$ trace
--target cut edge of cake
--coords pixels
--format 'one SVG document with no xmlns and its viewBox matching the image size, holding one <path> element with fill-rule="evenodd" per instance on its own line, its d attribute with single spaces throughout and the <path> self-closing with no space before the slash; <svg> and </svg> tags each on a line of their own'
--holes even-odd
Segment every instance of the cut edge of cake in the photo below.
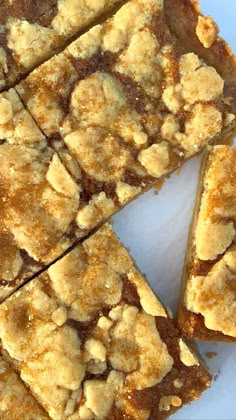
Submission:
<svg viewBox="0 0 236 420">
<path fill-rule="evenodd" d="M 200 169 L 193 214 L 189 232 L 186 251 L 179 298 L 178 313 L 177 317 L 178 325 L 181 330 L 188 337 L 202 341 L 207 341 L 211 342 L 220 341 L 236 343 L 236 337 L 225 334 L 221 331 L 216 329 L 214 330 L 206 327 L 204 317 L 201 313 L 196 313 L 186 308 L 185 298 L 186 288 L 193 265 L 194 260 L 199 258 L 197 255 L 195 247 L 195 240 L 196 230 L 204 189 L 204 182 L 206 173 L 209 166 L 209 157 L 211 153 L 219 147 L 231 147 L 229 146 L 209 146 L 207 150 L 204 152 Z M 206 274 L 210 271 L 219 260 L 220 262 L 228 249 L 219 255 L 214 261 L 206 260 Z M 205 263 L 201 259 L 201 263 Z"/>
</svg>

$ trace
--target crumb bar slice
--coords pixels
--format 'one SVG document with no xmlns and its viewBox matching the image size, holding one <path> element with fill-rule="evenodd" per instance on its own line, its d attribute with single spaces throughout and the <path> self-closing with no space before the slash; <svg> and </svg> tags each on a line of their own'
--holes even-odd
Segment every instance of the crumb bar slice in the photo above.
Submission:
<svg viewBox="0 0 236 420">
<path fill-rule="evenodd" d="M 104 225 L 101 229 L 52 266 L 45 272 L 22 288 L 0 305 L 0 338 L 3 351 L 11 361 L 35 397 L 53 419 L 135 419 L 164 419 L 184 404 L 198 398 L 203 390 L 210 386 L 210 377 L 193 350 L 188 347 L 172 320 L 167 316 L 167 312 L 148 286 L 145 280 L 135 267 L 131 258 L 115 236 L 110 225 Z"/>
<path fill-rule="evenodd" d="M 62 156 L 67 151 L 78 163 L 77 181 L 80 191 L 80 206 L 74 222 L 74 234 L 77 238 L 82 237 L 101 222 L 158 180 L 169 174 L 210 142 L 235 129 L 236 121 L 235 115 L 236 109 L 235 80 L 232 76 L 236 71 L 235 57 L 223 41 L 215 37 L 205 49 L 214 57 L 215 67 L 203 60 L 201 51 L 197 56 L 194 41 L 192 50 L 176 37 L 168 20 L 168 2 L 149 0 L 132 0 L 120 9 L 113 18 L 95 27 L 73 43 L 63 52 L 37 69 L 16 88 L 40 127 L 47 136 L 49 144 Z M 190 3 L 195 14 L 199 19 L 194 27 L 194 35 L 199 34 L 199 26 L 202 18 Z M 218 65 L 220 50 L 220 60 L 227 62 L 228 72 L 223 73 Z M 206 28 L 206 37 L 211 29 Z"/>
<path fill-rule="evenodd" d="M 24 0 L 2 0 L 0 6 L 0 24 L 1 28 L 0 39 L 0 89 L 7 87 L 37 65 L 50 57 L 59 48 L 63 48 L 70 38 L 120 2 L 119 0 Z"/>
<path fill-rule="evenodd" d="M 179 323 L 181 327 L 189 336 L 204 340 L 236 341 L 236 290 L 235 286 L 236 276 L 236 248 L 235 244 L 236 234 L 235 226 L 236 220 L 236 149 L 226 146 L 216 146 L 205 155 L 203 165 L 196 204 L 186 257 L 186 264 L 183 277 L 183 290 L 179 313 Z"/>
<path fill-rule="evenodd" d="M 0 95 L 0 204 L 1 215 L 0 238 L 0 301 L 23 282 L 59 256 L 73 243 L 70 237 L 70 226 L 77 214 L 79 203 L 78 186 L 62 163 L 57 153 L 48 147 L 45 137 L 39 129 L 30 115 L 21 102 L 15 90 L 11 90 Z M 68 161 L 73 167 L 73 160 L 69 157 Z"/>
<path fill-rule="evenodd" d="M 0 355 L 0 416 L 1 420 L 43 420 L 50 419 L 46 413 L 43 409 L 32 396 L 20 378 L 18 373 L 16 373 L 4 359 Z"/>
</svg>

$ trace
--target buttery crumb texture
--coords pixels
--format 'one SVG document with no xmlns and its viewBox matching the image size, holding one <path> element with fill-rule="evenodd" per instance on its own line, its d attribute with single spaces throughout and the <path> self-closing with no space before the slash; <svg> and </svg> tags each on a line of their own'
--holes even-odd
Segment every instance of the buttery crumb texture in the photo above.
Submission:
<svg viewBox="0 0 236 420">
<path fill-rule="evenodd" d="M 16 89 L 30 112 L 25 110 L 15 90 L 0 94 L 0 153 L 4 162 L 1 167 L 1 204 L 3 227 L 0 236 L 3 251 L 0 260 L 0 299 L 4 298 L 33 274 L 51 263 L 71 246 L 141 193 L 182 165 L 184 161 L 194 155 L 210 142 L 234 130 L 236 123 L 235 115 L 236 107 L 235 82 L 236 67 L 235 58 L 227 45 L 217 37 L 217 29 L 212 20 L 202 17 L 196 8 L 196 2 L 174 2 L 157 0 L 132 0 L 122 7 L 110 20 L 93 28 L 70 45 L 66 50 L 35 70 Z M 171 18 L 173 13 L 181 24 L 176 28 Z M 186 3 L 185 14 L 181 16 L 182 6 Z M 184 37 L 186 29 L 190 35 Z M 38 52 L 44 48 L 33 48 Z"/>
<path fill-rule="evenodd" d="M 202 391 L 210 385 L 210 377 L 195 353 L 183 340 L 173 321 L 168 318 L 166 311 L 135 267 L 131 259 L 114 234 L 110 225 L 104 225 L 101 229 L 38 277 L 22 288 L 0 305 L 0 337 L 3 354 L 18 372 L 33 396 L 41 405 L 53 420 L 119 419 L 124 418 L 137 420 L 166 418 L 185 404 L 199 397 Z"/>
<path fill-rule="evenodd" d="M 18 373 L 16 373 L 4 359 L 0 356 L 0 416 L 1 420 L 45 420 L 50 419 L 46 413 L 33 397 L 20 378 Z"/>
<path fill-rule="evenodd" d="M 76 220 L 76 224 L 81 231 L 89 230 L 155 181 L 169 173 L 198 151 L 210 141 L 235 124 L 235 95 L 224 91 L 225 81 L 217 71 L 194 52 L 186 52 L 185 48 L 170 31 L 161 0 L 133 0 L 121 8 L 115 16 L 103 24 L 95 27 L 69 46 L 65 51 L 37 69 L 16 88 L 40 127 L 48 137 L 51 146 L 61 153 L 67 150 L 78 163 L 80 170 L 76 177 L 81 190 L 81 201 Z"/>
<path fill-rule="evenodd" d="M 0 156 L 1 161 L 0 172 L 0 202 L 1 216 L 0 239 L 1 254 L 0 259 L 0 300 L 7 296 L 25 280 L 61 255 L 71 245 L 70 232 L 69 228 L 71 220 L 76 216 L 79 200 L 79 188 L 62 162 L 58 154 L 47 145 L 46 138 L 41 132 L 28 112 L 24 107 L 15 91 L 11 90 L 0 95 Z M 69 163 L 74 164 L 69 155 Z"/>
<path fill-rule="evenodd" d="M 203 179 L 199 186 L 199 197 L 196 208 L 187 256 L 184 277 L 185 290 L 180 310 L 180 325 L 187 334 L 202 339 L 236 341 L 236 291 L 235 287 L 236 275 L 236 248 L 235 243 L 236 233 L 235 229 L 236 217 L 236 149 L 226 146 L 216 146 L 207 154 L 204 171 Z"/>
<path fill-rule="evenodd" d="M 70 38 L 90 24 L 102 15 L 105 14 L 116 5 L 123 2 L 118 0 L 10 0 L 2 0 L 0 4 L 0 25 L 1 29 L 0 36 L 0 90 L 6 88 L 26 73 L 51 56 L 59 48 L 63 48 Z"/>
</svg>

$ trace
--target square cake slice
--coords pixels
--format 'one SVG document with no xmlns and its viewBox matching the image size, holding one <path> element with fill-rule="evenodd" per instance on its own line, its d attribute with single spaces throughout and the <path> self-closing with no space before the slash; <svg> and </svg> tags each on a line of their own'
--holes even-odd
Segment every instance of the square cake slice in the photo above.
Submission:
<svg viewBox="0 0 236 420">
<path fill-rule="evenodd" d="M 45 420 L 49 419 L 48 415 L 32 396 L 20 378 L 18 373 L 16 373 L 4 359 L 0 355 L 0 416 L 1 420 Z"/>
<path fill-rule="evenodd" d="M 236 342 L 236 248 L 235 244 L 236 232 L 236 149 L 229 146 L 215 146 L 205 156 L 199 183 L 197 200 L 189 240 L 186 257 L 186 263 L 183 278 L 183 288 L 179 311 L 179 324 L 184 333 L 197 339 L 214 341 L 219 340 Z"/>
<path fill-rule="evenodd" d="M 202 47 L 207 58 L 206 49 L 212 57 L 210 65 L 204 60 L 201 48 L 195 48 L 195 40 L 191 50 L 175 34 L 168 16 L 168 3 L 160 0 L 132 0 L 120 9 L 114 16 L 103 24 L 95 27 L 73 43 L 62 53 L 56 56 L 30 74 L 17 88 L 18 92 L 39 126 L 46 135 L 49 143 L 63 159 L 63 154 L 67 153 L 78 162 L 77 181 L 80 193 L 80 203 L 73 227 L 75 237 L 81 238 L 131 200 L 177 168 L 211 142 L 222 137 L 223 133 L 232 131 L 236 125 L 236 102 L 235 87 L 236 61 L 226 44 L 215 36 L 208 48 Z M 189 1 L 192 11 L 199 19 L 193 29 L 195 38 L 203 18 Z M 205 36 L 210 35 L 212 29 L 205 26 Z M 229 71 L 222 72 L 223 62 Z"/>
<path fill-rule="evenodd" d="M 3 354 L 12 364 L 30 389 L 32 394 L 49 414 L 51 418 L 56 420 L 119 419 L 141 420 L 148 419 L 164 419 L 183 405 L 199 398 L 201 394 L 210 384 L 210 376 L 193 349 L 188 346 L 182 337 L 173 320 L 169 318 L 165 309 L 149 287 L 144 278 L 138 271 L 128 253 L 120 243 L 109 225 L 104 225 L 101 229 L 52 266 L 48 270 L 13 294 L 0 305 L 0 337 Z"/>
<path fill-rule="evenodd" d="M 65 46 L 69 38 L 79 32 L 102 15 L 105 14 L 116 5 L 122 2 L 121 0 L 25 0 L 3 0 L 0 4 L 0 24 L 1 28 L 0 39 L 0 90 L 9 86 L 30 70 L 50 57 L 56 50 L 61 49 Z"/>
<path fill-rule="evenodd" d="M 64 250 L 69 248 L 73 241 L 70 235 L 70 226 L 77 214 L 79 203 L 78 187 L 56 152 L 48 146 L 45 137 L 39 129 L 30 114 L 24 107 L 15 90 L 11 90 L 0 95 L 0 206 L 1 214 L 0 237 L 0 301 L 26 280 L 62 254 Z M 69 155 L 67 162 L 70 167 L 74 167 L 73 161 Z"/>
</svg>

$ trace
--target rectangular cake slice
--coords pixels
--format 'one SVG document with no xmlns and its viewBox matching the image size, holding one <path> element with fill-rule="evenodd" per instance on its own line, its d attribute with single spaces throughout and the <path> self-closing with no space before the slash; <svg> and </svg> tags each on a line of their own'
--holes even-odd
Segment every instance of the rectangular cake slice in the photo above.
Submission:
<svg viewBox="0 0 236 420">
<path fill-rule="evenodd" d="M 0 355 L 0 416 L 1 420 L 45 420 L 49 419 L 48 415 L 32 396 L 20 378 L 18 373 L 16 373 L 4 359 Z"/>
<path fill-rule="evenodd" d="M 23 75 L 40 63 L 52 56 L 55 51 L 65 46 L 69 38 L 79 32 L 103 14 L 105 14 L 117 4 L 123 2 L 120 0 L 24 0 L 3 0 L 0 4 L 0 24 L 1 28 L 0 39 L 0 90 L 9 86 Z"/>
<path fill-rule="evenodd" d="M 63 52 L 37 69 L 17 87 L 18 92 L 47 138 L 49 143 L 63 159 L 63 153 L 69 153 L 78 163 L 78 170 L 75 174 L 80 193 L 80 203 L 73 227 L 75 237 L 80 238 L 158 180 L 166 176 L 209 143 L 221 137 L 223 133 L 232 131 L 236 124 L 235 114 L 236 110 L 235 79 L 231 76 L 236 73 L 236 61 L 226 44 L 215 35 L 207 49 L 215 62 L 214 67 L 204 60 L 202 52 L 195 47 L 195 41 L 191 50 L 174 33 L 168 18 L 168 3 L 160 0 L 131 0 L 110 19 L 103 24 L 95 27 L 73 43 Z M 192 10 L 199 19 L 194 27 L 194 36 L 199 33 L 203 17 L 198 15 L 192 4 Z M 228 71 L 221 72 L 222 62 L 226 63 Z M 205 26 L 205 36 L 210 35 L 212 29 Z M 202 32 L 199 38 L 204 42 Z"/>
<path fill-rule="evenodd" d="M 236 342 L 236 248 L 235 244 L 236 234 L 235 228 L 236 218 L 236 149 L 226 146 L 214 146 L 205 156 L 199 183 L 197 200 L 189 240 L 186 257 L 186 263 L 183 278 L 183 288 L 179 311 L 179 324 L 184 333 L 197 339 L 214 341 L 219 340 Z"/>
<path fill-rule="evenodd" d="M 69 248 L 73 241 L 70 236 L 70 226 L 76 217 L 79 200 L 78 186 L 64 165 L 56 152 L 48 146 L 45 137 L 39 129 L 30 115 L 23 105 L 14 89 L 0 95 L 0 206 L 1 214 L 0 237 L 0 301 L 8 295 L 23 282 L 62 254 L 64 250 Z M 72 157 L 64 155 L 65 159 L 70 167 L 74 167 Z"/>
<path fill-rule="evenodd" d="M 193 349 L 188 347 L 174 323 L 135 266 L 132 260 L 113 232 L 110 225 L 104 225 L 101 229 L 52 266 L 48 270 L 13 294 L 0 305 L 0 336 L 2 349 L 38 401 L 49 414 L 52 419 L 61 420 L 110 419 L 164 419 L 183 405 L 200 397 L 201 392 L 210 386 L 210 376 Z"/>
</svg>

